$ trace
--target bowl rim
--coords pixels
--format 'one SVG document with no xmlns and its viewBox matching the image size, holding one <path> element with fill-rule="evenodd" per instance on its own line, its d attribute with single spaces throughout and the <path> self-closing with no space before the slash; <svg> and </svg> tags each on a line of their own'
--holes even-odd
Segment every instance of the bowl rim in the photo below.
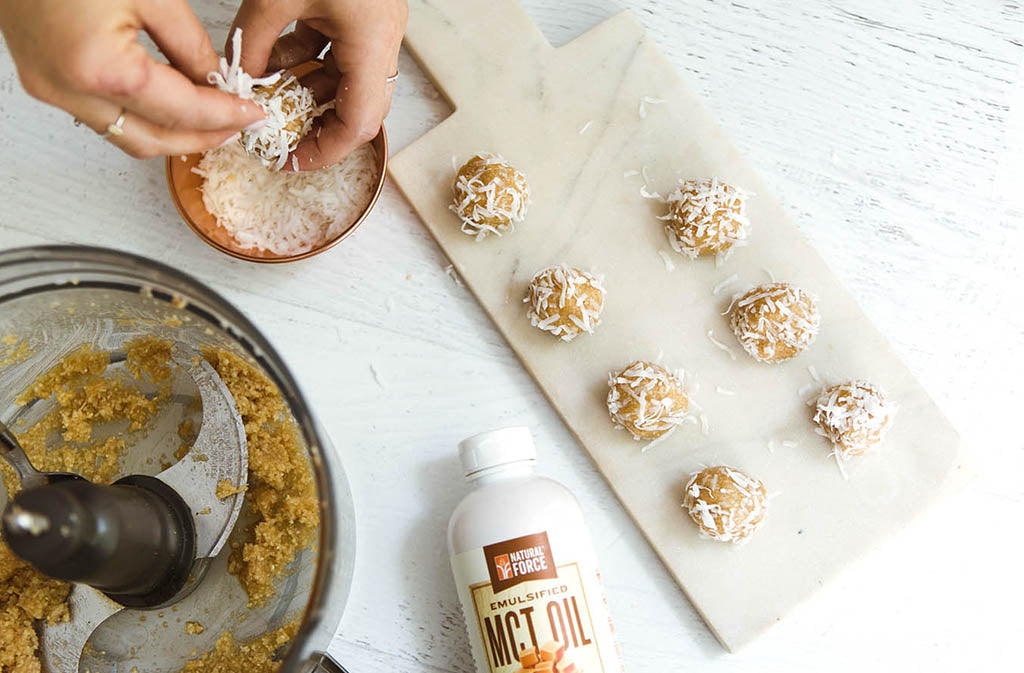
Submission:
<svg viewBox="0 0 1024 673">
<path fill-rule="evenodd" d="M 379 143 L 381 169 L 373 195 L 361 214 L 342 232 L 322 245 L 303 252 L 292 255 L 268 257 L 256 257 L 226 246 L 214 240 L 195 223 L 184 207 L 174 181 L 172 167 L 174 161 L 182 161 L 182 157 L 191 157 L 201 153 L 195 153 L 188 155 L 167 155 L 165 162 L 165 175 L 171 198 L 180 217 L 198 238 L 217 250 L 234 258 L 249 262 L 264 264 L 276 264 L 297 261 L 315 256 L 332 248 L 352 234 L 363 222 L 376 205 L 385 183 L 388 169 L 388 137 L 383 123 L 378 133 L 369 143 L 375 146 Z"/>
</svg>

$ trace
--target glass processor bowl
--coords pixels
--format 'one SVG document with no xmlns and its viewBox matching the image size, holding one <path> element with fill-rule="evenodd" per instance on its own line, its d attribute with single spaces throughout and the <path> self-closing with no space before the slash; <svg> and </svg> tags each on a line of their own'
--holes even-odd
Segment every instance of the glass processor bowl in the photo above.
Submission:
<svg viewBox="0 0 1024 673">
<path fill-rule="evenodd" d="M 16 399 L 31 383 L 83 344 L 113 352 L 140 336 L 153 336 L 200 349 L 211 347 L 228 349 L 254 363 L 275 383 L 296 424 L 308 454 L 319 505 L 320 525 L 312 545 L 298 554 L 277 582 L 275 596 L 252 608 L 236 577 L 227 572 L 228 544 L 213 558 L 196 589 L 179 602 L 152 610 L 124 609 L 100 624 L 92 634 L 77 669 L 94 673 L 114 672 L 177 673 L 189 660 L 213 649 L 220 634 L 229 630 L 237 642 L 245 642 L 299 619 L 298 635 L 272 654 L 282 673 L 322 668 L 340 670 L 324 653 L 337 627 L 349 591 L 354 563 L 354 509 L 347 479 L 330 441 L 316 420 L 295 381 L 278 354 L 249 320 L 213 291 L 184 274 L 151 260 L 107 249 L 59 246 L 16 249 L 0 253 L 0 421 L 7 423 L 21 409 Z M 159 448 L 148 447 L 149 455 L 133 454 L 131 445 L 119 464 L 119 475 L 159 472 Z M 202 632 L 185 634 L 185 621 L 201 622 Z M 0 482 L 0 511 L 9 498 Z M 71 593 L 94 590 L 78 584 Z M 57 653 L 58 657 L 78 657 L 77 652 Z M 75 619 L 75 600 L 70 600 L 71 618 Z M 244 523 L 245 507 L 236 529 Z M 186 408 L 167 413 L 187 414 Z"/>
</svg>

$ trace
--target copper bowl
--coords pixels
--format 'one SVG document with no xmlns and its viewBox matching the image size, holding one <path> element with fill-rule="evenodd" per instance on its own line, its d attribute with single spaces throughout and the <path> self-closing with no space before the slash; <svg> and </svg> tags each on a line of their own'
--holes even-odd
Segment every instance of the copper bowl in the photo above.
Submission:
<svg viewBox="0 0 1024 673">
<path fill-rule="evenodd" d="M 305 252 L 292 255 L 279 255 L 260 249 L 241 249 L 228 231 L 218 223 L 215 217 L 208 212 L 204 205 L 201 190 L 203 178 L 191 170 L 198 165 L 202 154 L 168 156 L 166 162 L 166 176 L 172 199 L 181 217 L 193 232 L 206 243 L 223 253 L 242 260 L 259 263 L 279 263 L 295 261 L 314 256 L 334 246 L 353 233 L 366 218 L 375 205 L 382 190 L 387 170 L 388 148 L 386 132 L 383 126 L 377 136 L 370 142 L 376 154 L 376 168 L 379 175 L 374 193 L 362 213 L 340 234 Z M 294 71 L 298 76 L 314 68 L 301 66 Z"/>
</svg>

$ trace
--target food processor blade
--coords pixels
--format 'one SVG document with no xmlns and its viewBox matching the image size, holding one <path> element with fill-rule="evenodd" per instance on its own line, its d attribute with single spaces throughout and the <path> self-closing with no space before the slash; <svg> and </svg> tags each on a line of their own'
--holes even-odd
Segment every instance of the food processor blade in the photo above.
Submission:
<svg viewBox="0 0 1024 673">
<path fill-rule="evenodd" d="M 195 349 L 177 342 L 171 350 L 171 359 L 188 375 L 198 388 L 202 404 L 202 418 L 200 428 L 192 447 L 182 459 L 155 477 L 172 487 L 190 507 L 195 524 L 197 559 L 215 556 L 223 547 L 235 525 L 243 504 L 248 472 L 248 455 L 244 428 L 230 393 L 212 367 Z"/>
</svg>

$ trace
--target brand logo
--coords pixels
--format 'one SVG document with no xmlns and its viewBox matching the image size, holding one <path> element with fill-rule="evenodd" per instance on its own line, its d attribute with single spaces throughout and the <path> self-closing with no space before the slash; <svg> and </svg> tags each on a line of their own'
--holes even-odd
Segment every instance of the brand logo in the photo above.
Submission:
<svg viewBox="0 0 1024 673">
<path fill-rule="evenodd" d="M 557 574 L 546 532 L 541 532 L 486 546 L 483 550 L 494 593 L 498 593 L 521 583 L 531 580 L 557 578 Z"/>
</svg>

